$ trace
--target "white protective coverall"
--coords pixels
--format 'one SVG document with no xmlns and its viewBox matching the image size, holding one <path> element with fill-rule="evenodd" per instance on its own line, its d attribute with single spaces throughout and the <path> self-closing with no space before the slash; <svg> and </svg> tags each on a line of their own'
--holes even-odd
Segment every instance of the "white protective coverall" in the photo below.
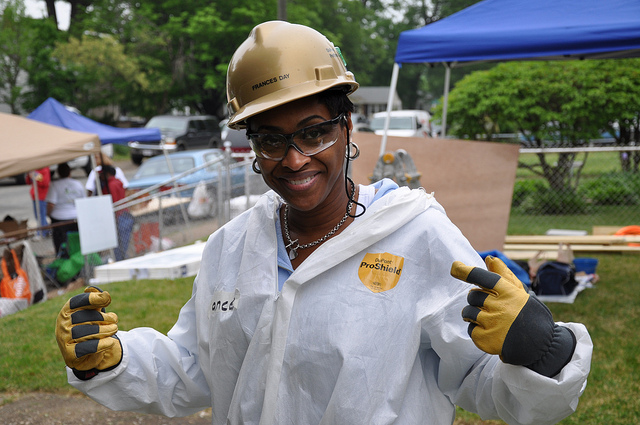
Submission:
<svg viewBox="0 0 640 425">
<path fill-rule="evenodd" d="M 343 231 L 320 246 L 293 273 L 278 292 L 275 223 L 281 201 L 273 191 L 262 197 L 256 206 L 215 232 L 208 240 L 191 298 L 181 310 L 178 321 L 167 336 L 146 327 L 118 333 L 125 351 L 121 365 L 88 381 L 78 381 L 69 370 L 69 382 L 103 405 L 119 410 L 133 410 L 172 416 L 187 415 L 212 406 L 214 424 L 407 424 L 452 424 L 456 404 L 485 418 L 501 418 L 511 424 L 551 424 L 572 413 L 586 384 L 592 349 L 590 337 L 582 324 L 565 324 L 576 335 L 577 345 L 572 360 L 557 376 L 549 379 L 524 367 L 505 364 L 498 357 L 482 352 L 472 343 L 461 315 L 470 285 L 449 276 L 453 260 L 484 268 L 482 260 L 430 194 L 402 186 L 373 203 L 364 214 Z M 374 279 L 367 273 L 380 263 L 381 272 Z"/>
</svg>

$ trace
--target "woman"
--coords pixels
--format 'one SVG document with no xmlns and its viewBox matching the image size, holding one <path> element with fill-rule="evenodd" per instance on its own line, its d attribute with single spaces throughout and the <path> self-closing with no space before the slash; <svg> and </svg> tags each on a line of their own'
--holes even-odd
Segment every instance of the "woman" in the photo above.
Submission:
<svg viewBox="0 0 640 425">
<path fill-rule="evenodd" d="M 118 245 L 114 250 L 116 261 L 120 261 L 127 258 L 127 252 L 132 231 L 134 224 L 134 218 L 127 208 L 115 211 L 116 222 L 118 237 Z M 118 179 L 116 170 L 113 166 L 104 164 L 100 173 L 103 174 L 106 181 L 106 189 L 104 194 L 110 193 L 113 204 L 125 198 L 126 196 L 122 181 Z"/>
<path fill-rule="evenodd" d="M 51 181 L 50 171 L 48 167 L 45 167 L 31 172 L 26 175 L 26 184 L 31 185 L 30 194 L 33 204 L 34 212 L 39 227 L 45 227 L 49 225 L 47 218 L 47 206 L 46 197 Z M 48 236 L 49 231 L 38 231 L 38 236 L 43 237 Z M 37 191 L 37 200 L 36 197 L 36 189 Z"/>
<path fill-rule="evenodd" d="M 92 169 L 88 176 L 85 184 L 85 188 L 87 192 L 87 197 L 93 196 L 94 193 L 97 193 L 96 188 L 96 173 L 100 173 L 103 165 L 108 166 L 112 166 L 116 171 L 115 178 L 121 182 L 124 189 L 128 188 L 128 181 L 124 173 L 121 168 L 114 165 L 113 162 L 109 156 L 101 152 L 101 153 L 93 155 L 97 165 L 94 169 Z"/>
<path fill-rule="evenodd" d="M 323 36 L 310 28 L 282 22 L 268 22 L 256 27 L 230 60 L 227 83 L 231 127 L 246 128 L 256 157 L 254 168 L 272 189 L 252 208 L 214 233 L 207 243 L 193 293 L 167 337 L 147 328 L 118 333 L 114 312 L 103 314 L 102 337 L 90 332 L 85 343 L 72 338 L 71 314 L 80 309 L 97 310 L 110 304 L 109 295 L 94 288 L 70 301 L 59 314 L 56 335 L 67 364 L 70 383 L 111 408 L 140 410 L 168 415 L 185 415 L 211 405 L 214 424 L 383 424 L 452 424 L 456 405 L 488 417 L 500 417 L 512 423 L 553 423 L 572 412 L 585 385 L 591 350 L 590 338 L 581 324 L 555 324 L 542 305 L 530 300 L 519 281 L 491 259 L 487 264 L 499 274 L 487 273 L 480 258 L 431 195 L 384 180 L 371 186 L 354 185 L 346 176 L 349 162 L 359 151 L 350 141 L 352 105 L 347 96 L 358 87 L 352 74 L 347 71 L 338 50 Z M 485 312 L 476 312 L 484 291 L 492 291 L 503 312 L 485 323 Z M 468 281 L 485 288 L 467 305 Z M 545 325 L 534 329 L 526 325 L 531 322 Z M 464 320 L 471 321 L 470 337 Z M 532 320 L 522 325 L 521 316 Z M 89 355 L 76 356 L 76 349 Z"/>
<path fill-rule="evenodd" d="M 71 171 L 69 166 L 66 162 L 58 165 L 57 172 L 60 178 L 53 181 L 47 194 L 46 200 L 47 204 L 47 212 L 51 219 L 53 227 L 52 236 L 55 252 L 58 253 L 62 244 L 67 241 L 67 232 L 78 232 L 77 215 L 75 204 L 76 199 L 84 198 L 85 193 L 82 183 L 70 177 Z"/>
</svg>

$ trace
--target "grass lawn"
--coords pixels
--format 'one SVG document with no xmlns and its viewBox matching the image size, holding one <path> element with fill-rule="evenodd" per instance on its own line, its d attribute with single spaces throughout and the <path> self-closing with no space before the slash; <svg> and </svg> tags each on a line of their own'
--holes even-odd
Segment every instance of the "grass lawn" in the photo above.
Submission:
<svg viewBox="0 0 640 425">
<path fill-rule="evenodd" d="M 579 161 L 584 163 L 584 167 L 581 171 L 581 178 L 597 177 L 607 173 L 621 171 L 621 165 L 619 157 L 620 152 L 609 152 L 600 152 L 578 153 L 575 158 L 575 161 Z M 539 163 L 537 154 L 521 154 L 518 161 L 529 165 L 534 165 Z M 529 178 L 534 177 L 537 175 L 525 168 L 519 167 L 516 174 L 516 178 Z M 558 154 L 546 154 L 546 161 L 550 164 L 557 162 Z"/>
<path fill-rule="evenodd" d="M 640 319 L 640 293 L 636 287 L 640 278 L 640 257 L 631 255 L 599 254 L 598 270 L 601 280 L 594 289 L 587 289 L 578 296 L 574 304 L 549 304 L 556 320 L 584 323 L 590 331 L 595 347 L 589 383 L 575 414 L 564 420 L 561 424 L 591 424 L 624 425 L 640 423 L 640 363 L 640 347 L 637 336 L 637 324 Z M 56 315 L 64 302 L 78 291 L 31 307 L 16 314 L 0 319 L 0 393 L 41 391 L 62 393 L 75 392 L 66 382 L 63 362 L 55 342 L 54 329 Z M 118 312 L 121 329 L 125 330 L 146 325 L 167 333 L 176 319 L 180 308 L 191 295 L 192 277 L 177 280 L 124 282 L 108 284 L 102 287 L 111 293 L 114 300 L 109 310 Z M 456 425 L 473 425 L 502 423 L 493 421 L 484 422 L 474 415 L 460 410 Z"/>
<path fill-rule="evenodd" d="M 593 226 L 617 226 L 621 227 L 640 223 L 640 218 L 636 211 L 637 207 L 625 206 L 599 206 L 590 206 L 588 213 L 584 214 L 547 215 L 525 214 L 518 211 L 514 208 L 512 208 L 509 219 L 507 234 L 512 235 L 544 235 L 548 229 L 554 229 L 585 230 L 588 234 L 592 234 Z"/>
<path fill-rule="evenodd" d="M 619 425 L 640 424 L 640 380 L 640 345 L 638 341 L 636 324 L 640 317 L 640 292 L 636 289 L 640 281 L 640 256 L 634 255 L 598 254 L 599 263 L 597 272 L 601 280 L 596 284 L 596 288 L 583 291 L 573 304 L 550 303 L 549 307 L 558 321 L 583 323 L 587 326 L 594 344 L 592 367 L 586 390 L 580 400 L 576 413 L 561 421 L 561 425 L 594 425 L 598 424 Z M 460 412 L 459 418 L 465 421 L 458 424 L 472 424 L 476 425 L 494 423 L 481 421 L 474 415 L 464 412 Z"/>
<path fill-rule="evenodd" d="M 66 392 L 75 390 L 67 384 L 64 363 L 55 340 L 55 322 L 58 312 L 68 298 L 83 291 L 78 290 L 33 306 L 20 312 L 0 319 L 0 333 L 3 337 L 0 341 L 0 392 L 61 391 Z M 177 280 L 124 282 L 112 283 L 101 287 L 112 295 L 112 303 L 108 310 L 116 312 L 119 317 L 119 329 L 126 330 L 143 326 L 152 327 L 166 334 L 177 319 L 180 307 L 190 298 L 193 278 L 182 278 Z"/>
<path fill-rule="evenodd" d="M 591 234 L 594 226 L 617 226 L 621 227 L 638 224 L 638 207 L 634 205 L 607 205 L 587 204 L 586 212 L 574 214 L 569 206 L 563 215 L 526 214 L 516 207 L 512 208 L 510 215 L 507 233 L 513 235 L 537 234 L 541 235 L 550 229 L 584 230 Z M 621 169 L 619 157 L 619 152 L 590 152 L 585 159 L 585 153 L 579 153 L 575 161 L 581 161 L 585 164 L 580 174 L 580 187 L 584 187 L 585 183 L 601 177 L 611 173 L 619 173 Z M 545 181 L 544 179 L 525 168 L 519 167 L 516 173 L 516 181 L 533 180 Z M 536 154 L 520 154 L 519 162 L 531 165 L 539 163 Z M 558 154 L 546 154 L 547 163 L 552 164 L 557 160 Z"/>
</svg>

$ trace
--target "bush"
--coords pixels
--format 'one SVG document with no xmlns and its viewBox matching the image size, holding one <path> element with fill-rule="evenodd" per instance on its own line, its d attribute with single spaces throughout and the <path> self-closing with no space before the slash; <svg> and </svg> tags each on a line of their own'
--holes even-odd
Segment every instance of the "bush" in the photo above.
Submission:
<svg viewBox="0 0 640 425">
<path fill-rule="evenodd" d="M 121 159 L 128 159 L 129 157 L 129 147 L 126 145 L 114 144 L 114 158 Z"/>
<path fill-rule="evenodd" d="M 515 182 L 514 186 L 514 190 L 512 200 L 512 207 L 517 207 L 523 203 L 527 198 L 541 191 L 549 189 L 546 182 L 541 180 L 527 179 L 529 180 L 519 180 Z"/>
<path fill-rule="evenodd" d="M 578 193 L 572 190 L 558 191 L 546 187 L 531 193 L 523 200 L 518 209 L 525 214 L 554 215 L 579 214 L 583 214 L 588 211 L 587 204 L 584 198 Z"/>
<path fill-rule="evenodd" d="M 585 197 L 591 201 L 594 205 L 636 205 L 640 204 L 640 197 L 638 194 L 640 191 L 640 176 L 636 174 L 624 173 L 610 173 L 589 181 L 582 185 L 581 190 Z"/>
</svg>

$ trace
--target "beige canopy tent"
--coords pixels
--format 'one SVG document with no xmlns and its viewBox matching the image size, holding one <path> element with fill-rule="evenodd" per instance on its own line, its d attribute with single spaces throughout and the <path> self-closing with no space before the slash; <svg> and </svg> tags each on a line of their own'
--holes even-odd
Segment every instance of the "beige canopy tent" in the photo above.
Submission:
<svg viewBox="0 0 640 425">
<path fill-rule="evenodd" d="M 98 135 L 69 130 L 64 128 L 43 123 L 16 115 L 0 113 L 0 178 L 9 177 L 66 161 L 81 156 L 100 152 L 100 140 Z"/>
</svg>

